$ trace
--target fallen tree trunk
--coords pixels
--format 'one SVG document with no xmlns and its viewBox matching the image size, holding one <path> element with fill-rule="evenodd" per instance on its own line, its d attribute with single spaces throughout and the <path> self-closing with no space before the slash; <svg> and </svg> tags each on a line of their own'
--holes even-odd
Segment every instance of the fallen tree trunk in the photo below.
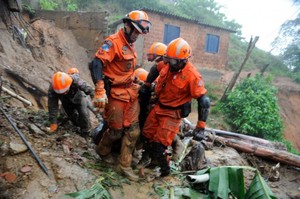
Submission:
<svg viewBox="0 0 300 199">
<path fill-rule="evenodd" d="M 272 142 L 269 141 L 264 139 L 255 137 L 242 134 L 232 132 L 216 129 L 209 128 L 205 128 L 205 131 L 212 132 L 210 133 L 215 133 L 217 135 L 228 137 L 236 137 L 245 140 L 249 141 L 266 145 L 272 145 Z"/>
<path fill-rule="evenodd" d="M 227 146 L 234 148 L 239 151 L 247 153 L 253 153 L 254 155 L 269 159 L 283 163 L 289 165 L 300 167 L 300 156 L 284 151 L 273 149 L 263 146 L 256 144 L 252 144 L 242 141 L 229 138 L 225 138 L 220 136 L 217 136 L 209 135 L 210 138 L 213 139 L 218 142 Z"/>
<path fill-rule="evenodd" d="M 249 141 L 266 145 L 272 145 L 272 142 L 269 141 L 264 139 L 251 136 L 227 131 L 216 129 L 209 128 L 205 128 L 205 131 L 207 131 L 217 135 L 228 137 L 236 137 L 245 140 Z M 183 120 L 185 124 L 189 125 L 190 130 L 191 129 L 194 129 L 195 127 L 188 119 L 184 118 Z"/>
</svg>

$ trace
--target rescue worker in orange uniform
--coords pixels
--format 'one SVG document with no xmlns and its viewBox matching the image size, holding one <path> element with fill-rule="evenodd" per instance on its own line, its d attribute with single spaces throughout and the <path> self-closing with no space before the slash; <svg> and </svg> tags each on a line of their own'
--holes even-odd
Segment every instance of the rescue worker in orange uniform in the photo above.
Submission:
<svg viewBox="0 0 300 199">
<path fill-rule="evenodd" d="M 194 97 L 198 102 L 198 121 L 193 136 L 195 140 L 202 139 L 205 127 L 205 123 L 208 116 L 210 105 L 210 101 L 206 94 L 207 90 L 205 89 L 204 82 L 201 75 L 195 67 L 189 60 L 192 54 L 192 50 L 187 42 L 181 38 L 177 38 L 170 42 L 167 47 L 166 54 L 163 61 L 159 62 L 155 68 L 151 70 L 148 76 L 153 82 L 157 73 L 159 76 L 155 89 L 155 94 L 157 98 L 157 102 L 150 112 L 146 120 L 143 130 L 144 146 L 144 150 L 148 150 L 152 161 L 156 160 L 161 169 L 161 176 L 167 176 L 170 172 L 170 168 L 167 154 L 164 153 L 167 147 L 171 145 L 174 138 L 179 131 L 179 127 L 181 123 L 182 118 L 187 117 L 191 110 L 191 101 Z"/>
<path fill-rule="evenodd" d="M 160 42 L 154 42 L 150 47 L 148 51 L 147 57 L 148 61 L 153 62 L 154 62 L 154 64 L 150 69 L 150 77 L 148 72 L 145 80 L 143 80 L 146 85 L 143 85 L 140 90 L 139 95 L 140 106 L 141 110 L 140 112 L 139 119 L 140 128 L 142 131 L 147 116 L 149 112 L 149 108 L 151 95 L 151 83 L 155 81 L 155 80 L 159 75 L 157 69 L 156 71 L 157 65 L 157 63 L 163 60 L 163 57 L 166 51 L 167 47 L 166 45 Z"/>
<path fill-rule="evenodd" d="M 67 73 L 70 75 L 76 74 L 79 75 L 79 70 L 75 67 L 73 67 L 67 70 L 69 71 Z"/>
<path fill-rule="evenodd" d="M 140 134 L 138 123 L 138 116 L 140 110 L 138 100 L 138 93 L 140 86 L 134 82 L 134 72 L 136 64 L 137 55 L 134 44 L 140 34 L 148 34 L 151 24 L 145 11 L 133 10 L 123 18 L 124 27 L 114 34 L 109 36 L 95 54 L 95 57 L 90 64 L 91 75 L 95 86 L 95 90 L 94 105 L 101 111 L 105 110 L 103 116 L 108 123 L 109 129 L 105 132 L 96 149 L 102 160 L 108 163 L 114 163 L 111 153 L 112 143 L 118 139 L 122 139 L 121 149 L 117 169 L 125 175 L 128 179 L 136 181 L 140 178 L 133 172 L 131 167 L 132 155 L 136 142 Z"/>
<path fill-rule="evenodd" d="M 90 95 L 92 99 L 94 96 L 94 89 L 90 86 L 76 74 L 70 75 L 66 73 L 62 72 L 56 72 L 52 77 L 50 85 L 48 91 L 48 105 L 50 125 L 50 132 L 54 132 L 57 130 L 58 126 L 57 118 L 58 114 L 58 101 L 60 100 L 65 111 L 68 116 L 75 126 L 80 127 L 80 135 L 84 137 L 88 136 L 90 128 L 89 112 L 85 98 L 85 94 Z"/>
</svg>

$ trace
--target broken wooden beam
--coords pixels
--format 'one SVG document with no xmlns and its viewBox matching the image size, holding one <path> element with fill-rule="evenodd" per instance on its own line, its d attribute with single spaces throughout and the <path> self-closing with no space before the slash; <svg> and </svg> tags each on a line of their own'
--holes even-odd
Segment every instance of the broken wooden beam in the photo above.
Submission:
<svg viewBox="0 0 300 199">
<path fill-rule="evenodd" d="M 209 135 L 210 138 L 215 140 L 222 144 L 224 144 L 229 147 L 231 147 L 241 152 L 250 153 L 254 154 L 254 155 L 280 162 L 289 165 L 293 166 L 300 167 L 300 156 L 290 153 L 286 151 L 279 150 L 263 146 L 258 144 L 254 144 L 248 143 L 243 141 L 230 138 L 226 138 L 219 136 L 217 136 Z"/>
</svg>

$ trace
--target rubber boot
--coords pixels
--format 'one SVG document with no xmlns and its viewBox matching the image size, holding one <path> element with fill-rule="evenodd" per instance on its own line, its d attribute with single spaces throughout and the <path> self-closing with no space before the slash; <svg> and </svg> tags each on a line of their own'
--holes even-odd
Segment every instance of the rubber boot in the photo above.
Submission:
<svg viewBox="0 0 300 199">
<path fill-rule="evenodd" d="M 162 157 L 161 155 L 158 159 L 161 173 L 161 177 L 168 176 L 170 173 L 170 168 L 168 158 L 168 156 L 164 155 Z"/>
<path fill-rule="evenodd" d="M 149 140 L 149 139 L 142 135 L 140 136 L 143 147 L 144 153 L 143 151 L 142 158 L 138 164 L 137 167 L 139 169 L 147 167 L 151 162 L 150 152 L 151 144 Z"/>
</svg>

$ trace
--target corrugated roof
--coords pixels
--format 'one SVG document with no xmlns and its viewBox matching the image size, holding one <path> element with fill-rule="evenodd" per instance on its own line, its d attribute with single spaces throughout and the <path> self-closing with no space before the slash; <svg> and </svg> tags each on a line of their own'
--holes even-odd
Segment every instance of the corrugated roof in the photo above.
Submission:
<svg viewBox="0 0 300 199">
<path fill-rule="evenodd" d="M 183 20 L 205 26 L 210 27 L 221 29 L 227 31 L 234 33 L 237 31 L 234 31 L 234 30 L 219 26 L 213 25 L 203 22 L 202 22 L 198 20 L 185 17 L 184 17 L 167 12 L 157 10 L 149 8 L 143 8 L 140 10 L 143 10 L 149 12 L 157 13 L 158 14 L 167 16 L 176 18 L 182 20 Z"/>
</svg>

